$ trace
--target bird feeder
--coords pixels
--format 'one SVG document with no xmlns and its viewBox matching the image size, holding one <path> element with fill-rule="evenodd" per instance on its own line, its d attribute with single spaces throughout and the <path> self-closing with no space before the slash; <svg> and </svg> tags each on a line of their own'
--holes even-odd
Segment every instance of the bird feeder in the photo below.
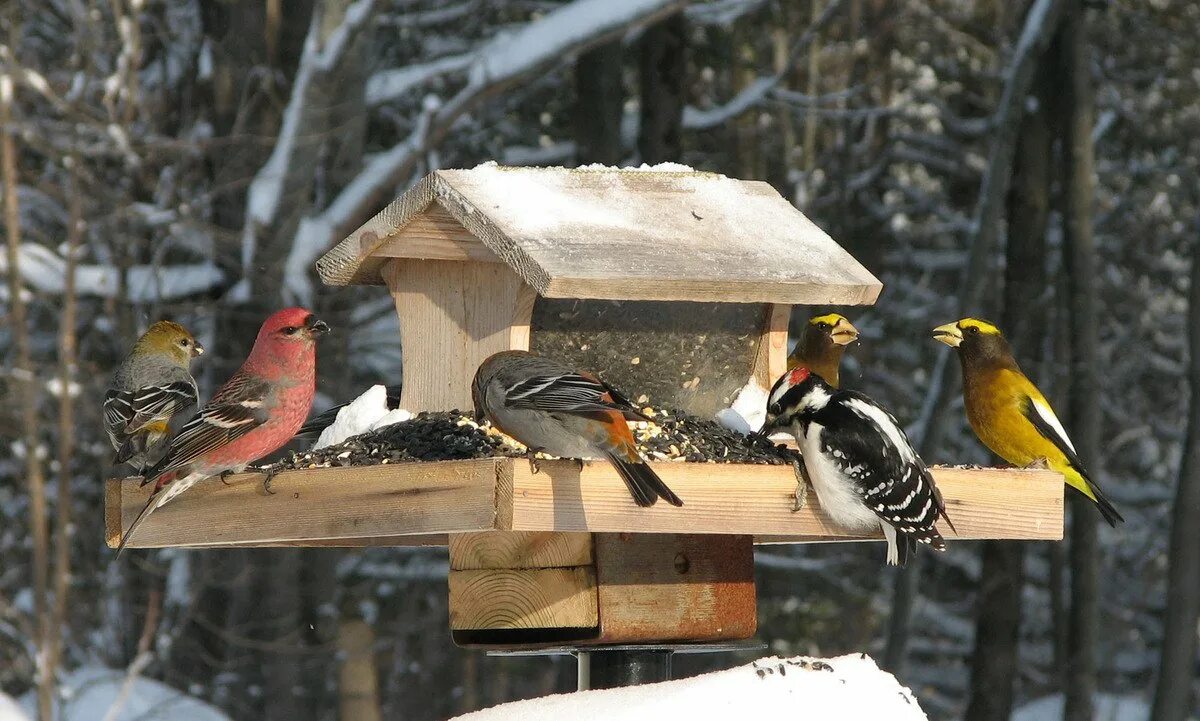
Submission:
<svg viewBox="0 0 1200 721">
<path fill-rule="evenodd" d="M 530 349 L 597 373 L 643 406 L 679 408 L 708 418 L 750 380 L 767 388 L 785 370 L 788 321 L 792 306 L 873 304 L 881 290 L 880 282 L 769 185 L 690 170 L 506 168 L 488 164 L 469 170 L 436 170 L 317 261 L 320 278 L 329 285 L 384 285 L 395 299 L 403 345 L 403 407 L 413 411 L 471 408 L 470 383 L 480 361 L 499 350 Z M 607 463 L 543 462 L 538 473 L 523 459 L 487 459 L 288 471 L 273 479 L 274 495 L 264 495 L 255 473 L 205 482 L 148 518 L 131 547 L 449 545 L 450 629 L 459 644 L 497 647 L 730 641 L 752 637 L 756 629 L 753 544 L 868 540 L 831 526 L 813 495 L 799 512 L 792 506 L 798 478 L 790 466 L 655 462 L 655 469 L 686 505 L 641 508 L 632 503 L 622 481 Z M 958 532 L 942 529 L 948 539 L 1061 539 L 1063 512 L 1063 478 L 1046 470 L 936 468 L 934 473 Z M 108 542 L 113 545 L 145 501 L 146 491 L 129 480 L 109 483 Z"/>
</svg>

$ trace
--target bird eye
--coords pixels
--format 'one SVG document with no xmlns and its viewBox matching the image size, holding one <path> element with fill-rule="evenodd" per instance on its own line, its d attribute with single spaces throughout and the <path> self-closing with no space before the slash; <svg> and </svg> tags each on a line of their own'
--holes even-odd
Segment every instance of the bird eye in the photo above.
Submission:
<svg viewBox="0 0 1200 721">
<path fill-rule="evenodd" d="M 186 348 L 190 345 L 190 341 L 187 339 L 182 339 L 178 342 L 180 346 Z"/>
<path fill-rule="evenodd" d="M 975 326 L 969 326 L 967 330 L 968 330 L 969 333 L 974 334 L 978 334 L 979 332 L 979 328 Z"/>
<path fill-rule="evenodd" d="M 826 322 L 819 322 L 817 325 L 818 329 L 822 330 L 826 330 L 830 328 L 830 325 Z"/>
<path fill-rule="evenodd" d="M 778 416 L 782 411 L 781 405 L 779 403 L 775 403 L 770 405 L 767 412 L 773 416 Z"/>
<path fill-rule="evenodd" d="M 294 326 L 287 326 L 282 329 L 282 332 L 286 335 L 293 335 L 297 332 L 298 328 Z"/>
</svg>

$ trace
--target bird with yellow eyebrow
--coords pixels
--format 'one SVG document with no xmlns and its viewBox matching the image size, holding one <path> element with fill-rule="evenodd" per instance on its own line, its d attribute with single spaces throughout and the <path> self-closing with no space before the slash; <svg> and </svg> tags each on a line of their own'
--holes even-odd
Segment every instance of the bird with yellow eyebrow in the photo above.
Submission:
<svg viewBox="0 0 1200 721">
<path fill-rule="evenodd" d="M 839 388 L 839 373 L 840 363 L 846 346 L 856 340 L 859 334 L 856 328 L 842 315 L 834 313 L 812 317 L 806 325 L 797 344 L 787 360 L 787 368 L 791 370 L 798 367 L 803 367 L 822 378 L 826 383 L 835 388 Z"/>
<path fill-rule="evenodd" d="M 965 318 L 957 322 L 939 326 L 932 331 L 934 338 L 956 350 L 962 365 L 965 407 L 969 423 L 981 442 L 993 452 L 1015 466 L 1025 467 L 1044 461 L 1049 468 L 1063 475 L 1067 483 L 1093 501 L 1107 522 L 1114 527 L 1124 519 L 1089 476 L 1063 426 L 1038 388 L 1022 373 L 1005 338 L 994 324 L 974 318 Z"/>
</svg>

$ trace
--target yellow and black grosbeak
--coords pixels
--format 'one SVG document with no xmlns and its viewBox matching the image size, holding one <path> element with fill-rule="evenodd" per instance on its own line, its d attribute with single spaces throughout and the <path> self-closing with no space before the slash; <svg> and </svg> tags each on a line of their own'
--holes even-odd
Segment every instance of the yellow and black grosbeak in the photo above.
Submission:
<svg viewBox="0 0 1200 721">
<path fill-rule="evenodd" d="M 1006 340 L 995 325 L 978 319 L 967 318 L 934 329 L 934 338 L 956 349 L 962 366 L 965 408 L 971 426 L 983 444 L 1006 461 L 1017 466 L 1028 466 L 1044 460 L 1048 467 L 1064 476 L 1067 483 L 1093 501 L 1107 522 L 1113 526 L 1125 520 L 1091 479 L 1079 458 L 1065 430 L 1041 392 L 1021 371 Z"/>
<path fill-rule="evenodd" d="M 835 313 L 812 317 L 806 325 L 797 344 L 788 359 L 787 366 L 789 370 L 802 366 L 822 378 L 827 384 L 835 388 L 839 388 L 839 367 L 846 346 L 858 338 L 858 330 L 844 317 Z"/>
</svg>

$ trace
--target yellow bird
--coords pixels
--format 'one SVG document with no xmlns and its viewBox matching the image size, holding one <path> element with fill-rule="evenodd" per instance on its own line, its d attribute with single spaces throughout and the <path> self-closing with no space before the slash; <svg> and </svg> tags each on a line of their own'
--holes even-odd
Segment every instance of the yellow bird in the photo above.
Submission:
<svg viewBox="0 0 1200 721">
<path fill-rule="evenodd" d="M 846 346 L 856 340 L 859 334 L 856 328 L 842 315 L 834 313 L 812 317 L 806 325 L 797 344 L 788 359 L 787 368 L 805 367 L 835 388 L 839 388 L 839 367 Z"/>
<path fill-rule="evenodd" d="M 1062 474 L 1068 484 L 1093 501 L 1107 522 L 1113 526 L 1125 520 L 1089 476 L 1063 426 L 1042 393 L 1022 372 L 1013 356 L 1007 341 L 995 325 L 975 318 L 967 318 L 938 327 L 932 332 L 935 339 L 956 349 L 962 366 L 965 408 L 970 425 L 982 443 L 1005 461 L 1021 468 L 1043 462 L 1051 469 Z"/>
</svg>

